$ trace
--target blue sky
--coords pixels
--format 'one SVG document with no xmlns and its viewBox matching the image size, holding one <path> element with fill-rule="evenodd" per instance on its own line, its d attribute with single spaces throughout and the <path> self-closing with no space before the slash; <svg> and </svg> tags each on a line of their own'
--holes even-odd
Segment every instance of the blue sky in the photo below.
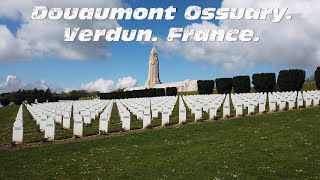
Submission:
<svg viewBox="0 0 320 180">
<path fill-rule="evenodd" d="M 4 61 L 0 61 L 0 78 L 4 79 L 9 75 L 15 75 L 25 82 L 30 83 L 40 80 L 44 80 L 59 87 L 75 89 L 79 88 L 80 84 L 94 81 L 99 78 L 115 81 L 120 78 L 130 76 L 134 78 L 138 81 L 138 85 L 143 85 L 147 78 L 149 54 L 154 44 L 134 42 L 127 43 L 121 42 L 114 42 L 105 49 L 112 54 L 111 58 L 107 60 L 97 58 L 94 60 L 72 60 L 61 57 L 47 56 L 32 57 L 31 59 L 17 59 Z M 210 61 L 210 57 L 206 60 L 189 59 L 184 55 L 180 53 L 169 53 L 164 49 L 159 49 L 160 71 L 160 77 L 162 82 L 170 82 L 181 81 L 187 79 L 213 79 L 221 77 L 231 77 L 237 75 L 249 75 L 260 72 L 273 72 L 277 73 L 279 69 L 283 69 L 290 68 L 295 66 L 285 62 L 280 64 L 261 61 L 256 57 L 255 64 L 237 68 L 237 63 L 232 63 L 234 67 L 232 71 L 226 70 L 222 62 L 217 60 Z M 171 27 L 184 27 L 193 23 L 201 24 L 201 21 L 188 21 L 184 19 L 184 10 L 191 5 L 197 5 L 203 7 L 221 7 L 221 0 L 206 0 L 200 1 L 188 0 L 184 1 L 162 0 L 151 1 L 143 0 L 127 0 L 121 3 L 127 5 L 133 8 L 142 7 L 150 8 L 153 7 L 161 7 L 165 8 L 172 6 L 179 8 L 175 20 L 171 21 L 144 21 L 138 22 L 134 20 L 128 21 L 117 21 L 125 29 L 152 29 L 155 36 L 165 39 Z M 5 25 L 15 37 L 17 32 L 23 24 L 23 20 L 19 19 L 9 18 L 0 14 L 0 25 Z M 310 66 L 303 67 L 309 74 L 315 69 L 316 65 L 314 67 Z M 218 26 L 220 22 L 212 21 L 212 23 Z M 60 40 L 63 41 L 63 36 Z"/>
</svg>

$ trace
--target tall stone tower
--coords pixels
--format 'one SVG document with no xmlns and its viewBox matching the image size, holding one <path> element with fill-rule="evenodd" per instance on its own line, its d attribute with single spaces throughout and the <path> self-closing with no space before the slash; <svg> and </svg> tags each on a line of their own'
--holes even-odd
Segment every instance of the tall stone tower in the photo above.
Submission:
<svg viewBox="0 0 320 180">
<path fill-rule="evenodd" d="M 161 82 L 159 76 L 159 66 L 158 53 L 156 49 L 154 48 L 153 48 L 150 54 L 149 63 L 148 79 L 145 84 L 145 88 L 151 88 L 155 85 L 157 84 L 161 84 Z"/>
</svg>

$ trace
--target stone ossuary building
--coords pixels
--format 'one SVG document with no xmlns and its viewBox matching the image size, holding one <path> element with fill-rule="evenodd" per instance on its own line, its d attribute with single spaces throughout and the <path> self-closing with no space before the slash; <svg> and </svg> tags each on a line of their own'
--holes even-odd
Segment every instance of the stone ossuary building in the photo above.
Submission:
<svg viewBox="0 0 320 180">
<path fill-rule="evenodd" d="M 167 83 L 161 83 L 159 73 L 159 64 L 158 53 L 157 51 L 154 47 L 150 53 L 149 64 L 148 78 L 144 86 L 128 88 L 125 89 L 125 91 L 129 91 L 147 89 L 154 88 L 158 89 L 159 88 L 176 87 L 179 93 L 180 92 L 184 92 L 197 91 L 198 89 L 197 84 L 197 80 L 187 80 L 179 82 Z"/>
</svg>

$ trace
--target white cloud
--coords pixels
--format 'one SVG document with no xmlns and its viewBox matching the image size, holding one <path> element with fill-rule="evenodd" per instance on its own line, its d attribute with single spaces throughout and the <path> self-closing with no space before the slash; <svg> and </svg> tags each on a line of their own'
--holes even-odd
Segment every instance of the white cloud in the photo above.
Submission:
<svg viewBox="0 0 320 180">
<path fill-rule="evenodd" d="M 62 90 L 63 89 L 55 85 L 51 84 L 44 80 L 40 80 L 36 82 L 32 83 L 27 83 L 25 82 L 21 79 L 16 76 L 12 75 L 8 75 L 3 82 L 0 82 L 0 93 L 5 93 L 17 91 L 20 89 L 25 90 L 31 90 L 36 88 L 37 89 L 41 89 L 45 90 L 49 88 L 54 92 L 61 92 Z"/>
<path fill-rule="evenodd" d="M 0 93 L 4 93 L 9 92 L 16 91 L 20 89 L 21 89 L 26 86 L 26 83 L 25 83 L 21 80 L 15 76 L 11 75 L 8 75 L 4 82 L 0 84 Z"/>
<path fill-rule="evenodd" d="M 120 79 L 118 79 L 117 86 L 118 89 L 122 89 L 130 87 L 133 87 L 137 85 L 137 80 L 129 76 L 128 77 L 124 77 Z"/>
<path fill-rule="evenodd" d="M 1 38 L 0 45 L 0 60 L 22 59 L 30 58 L 31 54 L 31 49 L 30 49 L 28 44 L 26 40 L 20 39 L 15 38 L 12 33 L 8 30 L 6 26 L 0 25 L 0 40 Z"/>
<path fill-rule="evenodd" d="M 18 29 L 15 37 L 6 29 L 2 27 L 0 29 L 0 36 L 4 44 L 0 44 L 0 52 L 9 52 L 7 53 L 0 53 L 0 61 L 11 60 L 18 60 L 32 57 L 51 56 L 61 58 L 78 60 L 99 59 L 108 59 L 112 55 L 107 50 L 109 43 L 102 41 L 98 43 L 78 42 L 80 41 L 70 42 L 64 42 L 64 28 L 68 27 L 72 28 L 76 27 L 94 29 L 108 29 L 115 28 L 119 24 L 114 20 L 106 20 L 100 21 L 94 20 L 86 21 L 76 20 L 72 21 L 64 20 L 51 20 L 47 19 L 43 20 L 34 20 L 30 21 L 30 18 L 33 6 L 38 5 L 38 6 L 43 5 L 49 8 L 56 7 L 62 8 L 71 7 L 76 7 L 80 8 L 85 7 L 118 7 L 122 6 L 122 1 L 116 0 L 93 0 L 89 1 L 67 0 L 69 1 L 61 0 L 51 1 L 29 0 L 22 1 L 18 0 L 5 0 L 0 7 L 0 18 L 3 17 L 9 18 L 13 20 L 22 21 L 21 27 Z M 11 46 L 20 47 L 12 54 L 13 49 L 7 49 Z"/>
<path fill-rule="evenodd" d="M 124 77 L 117 80 L 117 82 L 116 82 L 112 80 L 105 80 L 107 79 L 100 78 L 92 82 L 85 83 L 81 83 L 80 88 L 82 90 L 90 91 L 90 92 L 94 91 L 98 91 L 102 93 L 105 93 L 113 91 L 119 89 L 121 89 L 129 87 L 133 87 L 137 85 L 137 80 L 129 76 L 128 77 Z"/>
<path fill-rule="evenodd" d="M 26 82 L 24 81 L 20 78 L 14 75 L 9 75 L 1 82 L 0 80 L 0 93 L 4 93 L 13 92 L 20 90 L 24 90 L 41 89 L 45 90 L 49 88 L 53 92 L 69 92 L 73 90 L 85 90 L 90 92 L 97 91 L 104 93 L 114 91 L 114 90 L 123 89 L 129 87 L 133 87 L 137 85 L 137 80 L 130 76 L 126 77 L 120 78 L 116 81 L 112 80 L 108 80 L 101 78 L 98 79 L 92 82 L 85 83 L 81 83 L 79 89 L 75 88 L 75 89 L 68 88 L 64 89 L 60 87 L 59 86 L 48 82 L 44 80 L 39 80 L 35 82 L 31 83 Z"/>
<path fill-rule="evenodd" d="M 114 82 L 115 81 L 110 80 L 106 80 L 102 78 L 100 78 L 95 81 L 87 83 L 81 83 L 80 88 L 80 89 L 88 91 L 92 91 L 107 92 L 113 91 L 115 87 Z"/>
<path fill-rule="evenodd" d="M 315 8 L 320 6 L 320 1 L 316 0 L 271 0 L 267 1 L 247 0 L 224 0 L 221 7 L 250 7 L 273 8 L 289 8 L 287 15 L 291 15 L 293 19 L 289 21 L 285 20 L 279 23 L 273 23 L 269 20 L 265 21 L 235 20 L 229 20 L 221 21 L 218 26 L 210 22 L 195 23 L 187 26 L 185 29 L 222 29 L 226 30 L 233 29 L 251 29 L 255 31 L 257 37 L 260 37 L 260 42 L 193 42 L 195 41 L 183 42 L 178 41 L 172 42 L 167 42 L 163 40 L 158 41 L 155 45 L 165 52 L 175 54 L 179 54 L 192 61 L 204 61 L 223 66 L 226 70 L 231 71 L 236 69 L 240 70 L 261 63 L 269 63 L 275 66 L 304 67 L 314 67 L 320 64 L 320 38 L 317 34 L 320 30 L 320 22 L 318 19 L 320 12 Z"/>
</svg>

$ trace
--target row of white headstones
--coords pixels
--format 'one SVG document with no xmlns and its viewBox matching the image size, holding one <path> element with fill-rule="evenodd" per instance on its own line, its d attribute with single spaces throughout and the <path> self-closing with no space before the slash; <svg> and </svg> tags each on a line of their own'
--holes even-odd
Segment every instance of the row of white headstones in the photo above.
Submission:
<svg viewBox="0 0 320 180">
<path fill-rule="evenodd" d="M 28 111 L 29 111 L 35 122 L 38 125 L 41 132 L 44 132 L 44 138 L 48 141 L 54 141 L 55 133 L 55 124 L 62 124 L 64 129 L 70 129 L 71 117 L 72 108 L 73 106 L 74 132 L 74 136 L 78 136 L 82 137 L 83 129 L 83 124 L 91 124 L 91 119 L 95 119 L 99 114 L 106 106 L 110 101 L 92 100 L 94 101 L 77 101 L 73 102 L 71 101 L 67 102 L 38 104 L 26 105 Z M 12 139 L 13 143 L 19 144 L 23 142 L 23 126 L 15 123 L 13 129 Z M 23 115 L 20 116 L 21 121 L 23 121 Z M 20 108 L 22 112 L 22 105 Z M 18 113 L 20 115 L 20 109 Z"/>
<path fill-rule="evenodd" d="M 258 113 L 271 112 L 278 110 L 281 110 L 299 108 L 304 106 L 308 107 L 313 106 L 319 106 L 320 91 L 308 91 L 306 92 L 281 92 L 267 93 L 256 93 L 234 94 L 229 95 L 205 95 L 185 96 L 184 99 L 188 107 L 195 116 L 195 121 L 202 119 L 203 112 L 209 113 L 209 119 L 213 119 L 217 117 L 217 111 L 223 103 L 223 118 L 230 117 L 230 113 L 231 109 L 230 104 L 230 98 L 233 105 L 236 115 L 236 117 L 244 115 L 243 109 L 248 109 L 248 115 L 252 115 L 256 113 L 256 108 L 258 109 Z M 269 108 L 267 111 L 267 103 Z"/>
<path fill-rule="evenodd" d="M 217 111 L 222 105 L 223 114 L 223 118 L 230 117 L 231 105 L 232 102 L 237 117 L 244 115 L 243 110 L 248 109 L 248 115 L 256 114 L 256 107 L 259 113 L 270 112 L 280 110 L 298 108 L 304 106 L 319 106 L 320 91 L 309 91 L 307 92 L 286 92 L 262 93 L 230 94 L 224 95 L 219 94 L 209 95 L 200 95 L 161 97 L 112 100 L 73 101 L 65 102 L 25 105 L 36 123 L 44 134 L 44 138 L 49 141 L 53 141 L 55 134 L 55 124 L 62 124 L 64 129 L 70 129 L 71 115 L 71 111 L 73 114 L 73 133 L 74 137 L 82 137 L 84 125 L 88 125 L 101 114 L 99 118 L 99 130 L 100 134 L 104 134 L 108 133 L 108 126 L 110 121 L 113 104 L 116 103 L 123 130 L 130 131 L 131 119 L 131 114 L 135 116 L 143 122 L 143 128 L 148 128 L 151 124 L 152 119 L 158 118 L 160 112 L 162 115 L 162 126 L 168 125 L 175 105 L 179 100 L 179 125 L 186 122 L 187 111 L 185 104 L 194 116 L 196 121 L 201 120 L 204 112 L 209 113 L 209 119 L 213 119 L 217 117 Z M 22 105 L 17 115 L 17 118 L 14 124 L 12 141 L 16 143 L 23 143 L 23 126 Z M 289 105 L 287 108 L 287 102 Z"/>
<path fill-rule="evenodd" d="M 143 122 L 143 128 L 147 128 L 151 126 L 151 120 L 159 117 L 159 113 L 163 114 L 162 115 L 162 126 L 168 125 L 169 123 L 169 118 L 172 114 L 175 105 L 177 101 L 178 97 L 173 96 L 170 96 L 166 97 L 145 98 L 133 99 L 128 99 L 118 100 L 116 101 L 119 113 L 119 115 L 121 118 L 121 122 L 124 124 L 128 124 L 127 128 L 124 129 L 126 130 L 130 130 L 130 124 L 127 122 L 130 122 L 130 112 L 135 116 L 136 116 L 138 120 L 142 120 Z"/>
</svg>

